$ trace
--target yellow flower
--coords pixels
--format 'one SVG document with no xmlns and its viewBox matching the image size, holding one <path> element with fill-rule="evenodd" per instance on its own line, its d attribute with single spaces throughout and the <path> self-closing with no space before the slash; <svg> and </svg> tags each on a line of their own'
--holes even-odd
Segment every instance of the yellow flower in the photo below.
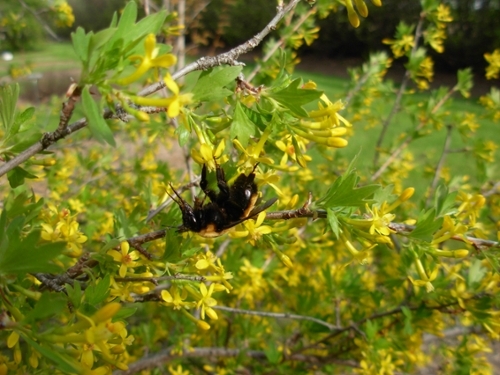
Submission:
<svg viewBox="0 0 500 375">
<path fill-rule="evenodd" d="M 197 308 L 201 307 L 201 311 L 200 315 L 202 319 L 205 319 L 205 312 L 213 321 L 218 319 L 217 313 L 211 308 L 216 305 L 217 305 L 217 301 L 213 298 L 211 296 L 214 291 L 215 283 L 212 283 L 208 289 L 207 289 L 206 285 L 202 282 L 199 287 L 202 298 L 200 298 L 197 304 Z"/>
<path fill-rule="evenodd" d="M 416 286 L 425 286 L 428 293 L 432 292 L 435 289 L 431 282 L 437 277 L 438 273 L 438 267 L 431 271 L 429 277 L 420 259 L 415 255 L 415 264 L 418 274 L 420 278 L 419 280 L 413 280 L 413 278 L 409 277 L 410 281 Z"/>
<path fill-rule="evenodd" d="M 393 53 L 395 58 L 398 58 L 403 56 L 413 48 L 415 42 L 413 35 L 408 34 L 402 36 L 400 40 L 384 39 L 382 42 L 389 45 Z"/>
<path fill-rule="evenodd" d="M 186 370 L 186 371 L 183 370 L 182 365 L 178 365 L 176 369 L 175 369 L 171 366 L 168 367 L 168 369 L 171 375 L 189 375 L 190 373 L 190 372 Z"/>
<path fill-rule="evenodd" d="M 149 34 L 145 39 L 144 43 L 145 51 L 144 56 L 138 55 L 133 55 L 128 59 L 132 61 L 139 61 L 139 64 L 134 72 L 128 76 L 117 80 L 116 82 L 120 85 L 127 85 L 139 79 L 151 68 L 158 67 L 168 68 L 176 63 L 176 57 L 171 54 L 166 54 L 158 56 L 159 49 L 156 45 L 156 38 L 154 34 Z"/>
<path fill-rule="evenodd" d="M 448 5 L 441 4 L 437 7 L 436 16 L 437 20 L 440 22 L 451 22 L 454 20 L 453 19 L 450 13 L 450 9 Z"/>
<path fill-rule="evenodd" d="M 446 37 L 445 31 L 443 29 L 434 27 L 430 27 L 425 33 L 424 36 L 426 41 L 436 52 L 441 53 L 444 51 L 444 45 L 443 47 L 444 40 Z"/>
<path fill-rule="evenodd" d="M 371 217 L 371 225 L 369 231 L 370 234 L 373 235 L 376 233 L 380 234 L 384 236 L 389 236 L 392 232 L 395 232 L 388 227 L 390 223 L 394 220 L 395 216 L 394 214 L 384 213 L 376 207 L 374 205 L 371 210 L 368 206 L 366 208 Z"/>
<path fill-rule="evenodd" d="M 258 215 L 257 220 L 249 220 L 244 223 L 246 230 L 240 231 L 234 231 L 229 235 L 234 238 L 239 238 L 248 237 L 248 242 L 254 246 L 259 239 L 265 234 L 268 234 L 272 232 L 272 227 L 267 225 L 262 225 L 266 215 L 266 212 L 262 212 Z"/>
<path fill-rule="evenodd" d="M 489 79 L 495 79 L 499 77 L 500 67 L 500 49 L 496 49 L 493 53 L 485 53 L 484 56 L 489 65 L 486 69 L 486 78 Z"/>
<path fill-rule="evenodd" d="M 113 257 L 114 261 L 120 263 L 120 267 L 119 272 L 120 277 L 125 277 L 127 273 L 127 268 L 132 267 L 130 268 L 137 267 L 141 264 L 135 262 L 139 257 L 138 252 L 134 250 L 129 253 L 130 247 L 129 242 L 125 241 L 120 244 L 121 253 L 115 250 L 110 250 L 106 253 Z"/>
<path fill-rule="evenodd" d="M 175 82 L 169 74 L 167 74 L 164 79 L 165 84 L 173 94 L 172 96 L 164 98 L 156 98 L 136 96 L 129 96 L 129 99 L 134 103 L 138 105 L 146 106 L 163 107 L 168 108 L 167 111 L 168 116 L 171 118 L 177 117 L 180 113 L 183 106 L 187 104 L 191 103 L 192 93 L 179 95 L 179 88 Z M 128 107 L 127 110 L 131 110 Z M 137 111 L 143 113 L 145 112 Z"/>
<path fill-rule="evenodd" d="M 191 155 L 196 162 L 201 165 L 207 165 L 208 169 L 215 170 L 216 166 L 215 161 L 218 160 L 218 164 L 223 164 L 227 158 L 221 156 L 225 148 L 225 141 L 223 138 L 215 148 L 211 144 L 205 143 L 201 143 L 199 150 L 192 148 Z"/>
<path fill-rule="evenodd" d="M 187 297 L 187 292 L 185 289 L 179 290 L 178 286 L 174 284 L 169 291 L 165 290 L 162 291 L 161 294 L 163 300 L 167 306 L 172 306 L 174 310 L 180 310 L 184 308 L 182 307 L 189 308 L 195 304 L 192 302 L 183 302 Z"/>
</svg>

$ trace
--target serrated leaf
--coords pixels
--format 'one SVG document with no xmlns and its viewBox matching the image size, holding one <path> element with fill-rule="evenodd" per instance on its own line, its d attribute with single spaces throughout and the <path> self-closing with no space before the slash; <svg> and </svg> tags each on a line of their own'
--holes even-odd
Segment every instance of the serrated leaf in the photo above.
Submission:
<svg viewBox="0 0 500 375">
<path fill-rule="evenodd" d="M 418 219 L 414 230 L 408 235 L 412 238 L 418 239 L 427 242 L 431 242 L 433 233 L 438 230 L 442 226 L 443 218 L 436 218 L 435 209 L 430 209 L 430 210 L 421 212 Z"/>
<path fill-rule="evenodd" d="M 33 107 L 29 107 L 21 113 L 16 116 L 15 120 L 10 132 L 9 136 L 13 136 L 18 133 L 21 126 L 32 118 L 35 112 L 35 108 Z"/>
<path fill-rule="evenodd" d="M 134 27 L 124 34 L 123 36 L 125 40 L 134 40 L 141 39 L 145 36 L 151 33 L 156 34 L 159 32 L 164 23 L 167 16 L 167 11 L 163 10 L 145 17 L 135 24 Z"/>
<path fill-rule="evenodd" d="M 89 46 L 90 42 L 91 34 L 86 34 L 82 27 L 78 27 L 75 32 L 71 33 L 71 36 L 73 47 L 78 58 L 83 62 L 84 66 L 86 66 L 89 60 Z"/>
<path fill-rule="evenodd" d="M 91 96 L 88 86 L 85 86 L 82 92 L 82 103 L 85 114 L 88 121 L 89 128 L 96 139 L 100 142 L 106 142 L 114 147 L 116 145 L 113 137 L 113 133 L 102 116 L 102 112 L 97 104 Z"/>
<path fill-rule="evenodd" d="M 124 33 L 132 28 L 137 18 L 137 6 L 135 2 L 131 1 L 128 2 L 120 16 L 117 27 L 120 33 Z"/>
<path fill-rule="evenodd" d="M 85 296 L 85 301 L 90 305 L 95 306 L 103 302 L 109 295 L 110 277 L 108 273 L 102 280 L 100 280 L 98 284 L 89 286 L 86 289 L 84 294 Z"/>
<path fill-rule="evenodd" d="M 82 295 L 80 282 L 76 281 L 72 284 L 74 285 L 66 284 L 65 285 L 66 293 L 67 295 L 69 300 L 75 309 L 77 309 L 80 307 L 81 303 Z"/>
<path fill-rule="evenodd" d="M 253 123 L 260 129 L 258 130 L 264 131 L 266 128 L 268 123 L 272 120 L 272 116 L 266 116 L 243 105 L 241 108 L 245 113 L 252 123 Z"/>
<path fill-rule="evenodd" d="M 118 30 L 115 28 L 108 28 L 97 32 L 97 33 L 90 36 L 88 51 L 89 56 L 93 54 L 96 51 L 102 46 L 107 43 L 116 32 Z"/>
<path fill-rule="evenodd" d="M 17 83 L 10 85 L 0 86 L 0 120 L 2 123 L 2 125 L 6 131 L 5 132 L 6 137 L 10 136 L 11 127 L 15 120 L 16 106 L 19 94 L 19 86 Z"/>
<path fill-rule="evenodd" d="M 255 135 L 256 127 L 254 123 L 250 120 L 246 114 L 242 109 L 240 102 L 237 102 L 233 117 L 233 121 L 231 125 L 230 135 L 231 139 L 237 138 L 243 146 L 243 147 L 247 147 L 249 139 L 251 136 Z"/>
<path fill-rule="evenodd" d="M 472 259 L 471 265 L 469 269 L 468 280 L 467 278 L 468 284 L 469 286 L 473 288 L 477 287 L 479 283 L 483 280 L 486 270 L 481 264 L 481 260 L 477 259 Z"/>
<path fill-rule="evenodd" d="M 61 242 L 49 243 L 37 246 L 40 235 L 38 230 L 33 231 L 23 238 L 20 234 L 24 224 L 24 219 L 19 217 L 11 222 L 0 245 L 0 274 L 21 274 L 41 272 L 57 272 L 61 269 L 50 261 L 60 254 L 65 248 L 66 242 Z"/>
<path fill-rule="evenodd" d="M 319 98 L 324 93 L 317 90 L 298 88 L 302 81 L 299 77 L 290 83 L 286 88 L 276 92 L 271 91 L 268 95 L 269 97 L 274 99 L 297 115 L 303 117 L 307 117 L 307 112 L 301 107 Z"/>
<path fill-rule="evenodd" d="M 333 209 L 329 208 L 327 208 L 327 218 L 335 238 L 339 238 L 340 234 L 340 228 L 338 219 Z"/>
<path fill-rule="evenodd" d="M 378 185 L 371 185 L 363 186 L 358 188 L 356 187 L 359 179 L 354 169 L 348 169 L 345 174 L 337 179 L 329 189 L 324 197 L 318 201 L 318 206 L 330 208 L 337 207 L 346 207 L 363 206 L 368 203 L 373 202 L 373 199 L 370 199 L 373 195 L 381 187 Z"/>
<path fill-rule="evenodd" d="M 404 306 L 402 306 L 402 312 L 404 316 L 404 327 L 403 332 L 408 335 L 412 335 L 414 332 L 412 321 L 412 312 L 408 307 Z"/>
<path fill-rule="evenodd" d="M 239 66 L 230 66 L 232 67 L 215 68 L 202 72 L 199 77 L 192 91 L 193 93 L 193 101 L 216 101 L 224 98 L 232 94 L 232 91 L 223 87 L 233 82 L 240 73 L 243 67 Z"/>
<path fill-rule="evenodd" d="M 26 178 L 31 179 L 36 179 L 37 177 L 19 166 L 8 172 L 7 176 L 9 181 L 10 187 L 15 188 L 24 184 L 24 181 Z"/>
<path fill-rule="evenodd" d="M 44 292 L 41 297 L 36 303 L 32 311 L 29 312 L 25 317 L 25 321 L 28 322 L 41 321 L 39 320 L 54 316 L 64 310 L 67 302 L 65 297 L 63 295 L 59 294 Z"/>
<path fill-rule="evenodd" d="M 459 193 L 457 192 L 448 193 L 448 187 L 444 185 L 439 185 L 436 190 L 435 199 L 435 204 L 434 204 L 436 211 L 436 216 L 440 217 L 456 212 L 455 203 L 456 195 Z"/>
</svg>

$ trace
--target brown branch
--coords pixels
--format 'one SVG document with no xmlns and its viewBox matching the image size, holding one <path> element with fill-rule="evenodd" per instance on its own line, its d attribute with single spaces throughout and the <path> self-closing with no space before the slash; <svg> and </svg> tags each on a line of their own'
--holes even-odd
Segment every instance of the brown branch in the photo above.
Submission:
<svg viewBox="0 0 500 375">
<path fill-rule="evenodd" d="M 206 358 L 212 360 L 219 358 L 229 358 L 243 356 L 261 361 L 267 361 L 267 355 L 262 351 L 240 349 L 220 348 L 216 347 L 200 348 L 190 348 L 178 354 L 171 347 L 153 356 L 141 359 L 129 365 L 128 371 L 114 371 L 112 375 L 129 375 L 136 374 L 142 371 L 163 366 L 168 363 L 176 359 L 185 358 Z M 286 356 L 283 360 L 292 361 L 296 361 L 310 364 L 315 366 L 333 363 L 340 365 L 357 368 L 360 366 L 357 362 L 350 360 L 342 360 L 326 356 L 295 354 Z"/>
<path fill-rule="evenodd" d="M 51 289 L 59 292 L 64 291 L 64 285 L 67 283 L 71 284 L 73 279 L 79 276 L 83 273 L 85 268 L 92 268 L 98 264 L 97 260 L 90 259 L 90 254 L 85 254 L 77 263 L 62 275 L 40 274 L 34 274 L 42 283 Z M 266 220 L 286 220 L 298 218 L 327 218 L 327 212 L 321 209 L 311 210 L 309 206 L 311 199 L 311 195 L 307 201 L 300 209 L 269 212 L 266 213 Z M 135 249 L 142 248 L 142 244 L 162 238 L 166 235 L 166 231 L 174 228 L 167 228 L 132 237 L 126 240 Z M 463 237 L 457 235 L 450 238 L 452 240 L 470 243 L 477 249 L 494 248 L 500 248 L 500 242 L 468 236 Z M 400 235 L 408 236 L 416 227 L 402 223 L 390 223 L 388 227 Z M 186 275 L 166 276 L 166 279 L 158 278 L 151 278 L 147 280 L 140 280 L 154 282 L 154 279 L 161 280 L 181 279 L 187 277 Z M 147 258 L 151 260 L 152 256 L 144 250 Z"/>
</svg>

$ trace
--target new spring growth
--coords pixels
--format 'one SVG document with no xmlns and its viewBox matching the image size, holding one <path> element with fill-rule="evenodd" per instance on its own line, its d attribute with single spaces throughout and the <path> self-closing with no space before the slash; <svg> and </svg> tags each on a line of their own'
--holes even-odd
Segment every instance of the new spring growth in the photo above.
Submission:
<svg viewBox="0 0 500 375">
<path fill-rule="evenodd" d="M 177 60 L 175 56 L 171 54 L 165 54 L 158 56 L 159 51 L 159 47 L 156 46 L 156 38 L 154 34 L 148 34 L 144 41 L 144 55 L 134 55 L 128 58 L 131 61 L 138 61 L 139 63 L 134 72 L 128 76 L 117 80 L 116 83 L 123 86 L 130 84 L 140 79 L 146 72 L 152 68 L 167 68 L 176 64 Z"/>
<path fill-rule="evenodd" d="M 364 0 L 353 0 L 356 6 L 357 12 L 354 8 L 352 0 L 344 0 L 345 5 L 348 13 L 348 18 L 352 26 L 356 28 L 360 25 L 360 20 L 357 13 L 365 19 L 368 15 L 368 9 Z M 382 4 L 381 0 L 372 0 L 372 3 L 376 6 L 381 6 Z"/>
<path fill-rule="evenodd" d="M 349 127 L 352 125 L 342 116 L 338 112 L 344 108 L 344 105 L 340 99 L 334 103 L 329 100 L 327 96 L 323 94 L 320 99 L 317 110 L 308 111 L 308 117 L 300 120 L 300 122 L 290 125 L 295 134 L 310 141 L 322 144 L 328 147 L 342 148 L 348 145 L 347 139 L 340 138 L 347 133 L 347 129 L 341 125 Z M 308 83 L 303 87 L 314 87 L 314 83 Z"/>
<path fill-rule="evenodd" d="M 420 259 L 416 255 L 414 252 L 415 260 L 415 266 L 418 274 L 420 278 L 419 280 L 413 280 L 410 276 L 410 281 L 416 286 L 425 286 L 427 293 L 434 291 L 434 287 L 431 282 L 437 277 L 438 273 L 438 267 L 431 271 L 429 277 Z"/>
</svg>

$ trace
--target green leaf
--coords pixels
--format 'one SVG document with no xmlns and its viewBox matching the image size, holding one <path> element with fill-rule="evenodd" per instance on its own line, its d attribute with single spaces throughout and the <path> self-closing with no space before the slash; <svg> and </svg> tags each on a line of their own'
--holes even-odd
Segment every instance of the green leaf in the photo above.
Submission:
<svg viewBox="0 0 500 375">
<path fill-rule="evenodd" d="M 271 364 L 278 364 L 281 360 L 281 353 L 278 349 L 277 345 L 271 344 L 264 351 L 265 354 L 268 360 Z"/>
<path fill-rule="evenodd" d="M 85 294 L 85 301 L 90 305 L 95 306 L 103 302 L 107 298 L 109 294 L 110 278 L 109 273 L 101 280 L 95 285 L 88 286 L 85 291 L 84 296 Z"/>
<path fill-rule="evenodd" d="M 120 17 L 118 24 L 118 34 L 122 35 L 133 27 L 135 22 L 137 18 L 137 4 L 133 1 L 129 1 L 125 7 Z"/>
<path fill-rule="evenodd" d="M 253 123 L 260 129 L 258 130 L 264 131 L 266 128 L 268 123 L 272 121 L 272 116 L 266 116 L 243 105 L 241 108 L 245 113 L 252 123 Z"/>
<path fill-rule="evenodd" d="M 18 143 L 17 141 L 8 149 L 13 153 L 18 153 L 23 151 L 37 142 L 41 139 L 42 135 L 40 132 L 37 132 L 26 135 L 23 135 L 22 139 L 20 139 Z"/>
<path fill-rule="evenodd" d="M 329 208 L 327 208 L 327 218 L 334 235 L 337 239 L 339 238 L 340 234 L 340 228 L 338 219 L 333 209 Z"/>
<path fill-rule="evenodd" d="M 56 364 L 58 370 L 65 372 L 69 374 L 81 374 L 88 373 L 88 370 L 85 370 L 80 364 L 67 354 L 57 352 L 51 348 L 41 345 L 27 336 L 26 334 L 21 332 L 20 334 L 24 340 L 28 343 L 31 348 L 33 348 L 42 355 Z"/>
<path fill-rule="evenodd" d="M 202 72 L 199 77 L 192 91 L 193 93 L 193 101 L 216 101 L 224 98 L 232 94 L 232 91 L 223 87 L 233 82 L 240 73 L 243 67 L 239 66 L 230 66 L 232 67 L 215 68 Z"/>
<path fill-rule="evenodd" d="M 431 242 L 433 233 L 441 227 L 444 218 L 436 218 L 435 209 L 431 209 L 426 212 L 424 210 L 420 213 L 415 229 L 408 235 L 412 238 L 418 239 L 427 242 Z"/>
<path fill-rule="evenodd" d="M 456 212 L 455 203 L 455 199 L 458 192 L 456 191 L 448 194 L 448 187 L 445 185 L 439 185 L 436 190 L 435 197 L 435 201 L 434 205 L 436 209 L 436 216 L 440 217 L 451 214 Z"/>
<path fill-rule="evenodd" d="M 297 115 L 303 117 L 307 117 L 308 115 L 306 111 L 301 107 L 319 98 L 324 93 L 317 90 L 298 88 L 303 83 L 299 77 L 290 83 L 287 87 L 277 92 L 270 92 L 267 96 L 274 99 Z"/>
<path fill-rule="evenodd" d="M 7 137 L 9 137 L 11 132 L 11 127 L 15 120 L 16 106 L 19 94 L 19 86 L 17 83 L 10 85 L 0 86 L 0 120 L 4 129 L 6 130 L 5 135 Z"/>
<path fill-rule="evenodd" d="M 472 259 L 471 263 L 472 263 L 469 269 L 468 279 L 467 280 L 468 286 L 475 289 L 480 284 L 484 277 L 487 271 L 481 264 L 481 260 L 477 259 Z"/>
<path fill-rule="evenodd" d="M 167 16 L 167 11 L 163 10 L 156 13 L 154 13 L 142 19 L 130 29 L 125 32 L 123 36 L 126 41 L 130 40 L 134 40 L 141 39 L 145 36 L 151 33 L 156 34 L 159 32 L 164 23 Z"/>
<path fill-rule="evenodd" d="M 89 60 L 89 46 L 90 42 L 91 34 L 86 34 L 82 27 L 78 27 L 75 32 L 71 33 L 72 43 L 73 43 L 73 47 L 78 58 L 83 62 L 84 66 L 86 66 Z"/>
<path fill-rule="evenodd" d="M 23 238 L 20 233 L 24 226 L 24 218 L 18 217 L 11 222 L 3 239 L 0 245 L 0 274 L 21 274 L 41 272 L 57 272 L 61 269 L 50 261 L 60 254 L 65 249 L 66 243 L 62 242 L 49 243 L 37 246 L 40 235 L 40 231 L 36 229 Z"/>
<path fill-rule="evenodd" d="M 32 179 L 36 179 L 37 177 L 19 166 L 8 172 L 7 176 L 9 181 L 10 186 L 13 188 L 20 186 L 25 183 L 24 182 L 25 178 Z"/>
<path fill-rule="evenodd" d="M 237 138 L 243 146 L 243 147 L 247 147 L 249 139 L 251 136 L 255 135 L 256 127 L 254 123 L 250 120 L 246 114 L 242 109 L 240 102 L 237 102 L 233 117 L 233 121 L 231 126 L 230 135 L 231 139 Z"/>
<path fill-rule="evenodd" d="M 329 189 L 324 197 L 317 202 L 318 206 L 330 208 L 337 207 L 349 207 L 362 206 L 373 201 L 373 199 L 370 199 L 373 195 L 381 187 L 378 185 L 369 185 L 357 188 L 356 189 L 359 179 L 354 170 L 351 162 L 351 165 L 345 173 L 335 181 L 333 185 Z"/>
<path fill-rule="evenodd" d="M 104 141 L 113 146 L 116 145 L 113 137 L 113 133 L 102 116 L 102 112 L 97 104 L 93 99 L 89 91 L 89 87 L 85 86 L 82 93 L 82 102 L 84 111 L 88 121 L 88 125 L 92 133 L 96 139 L 100 142 L 104 142 Z"/>
<path fill-rule="evenodd" d="M 113 320 L 115 321 L 119 320 L 123 320 L 129 317 L 134 315 L 138 309 L 136 308 L 128 307 L 121 307 L 119 311 L 113 316 Z"/>
<path fill-rule="evenodd" d="M 100 31 L 95 34 L 91 35 L 90 38 L 88 50 L 89 56 L 91 55 L 101 47 L 106 44 L 115 33 L 116 33 L 117 29 L 115 28 L 109 28 Z"/>
<path fill-rule="evenodd" d="M 29 312 L 25 317 L 25 322 L 35 322 L 39 323 L 39 320 L 54 316 L 64 310 L 67 302 L 65 297 L 62 296 L 65 294 L 58 294 L 54 293 L 44 292 L 41 297 L 36 303 L 32 311 Z"/>
<path fill-rule="evenodd" d="M 35 112 L 35 108 L 33 107 L 29 107 L 21 113 L 16 116 L 15 120 L 10 133 L 9 136 L 12 136 L 18 133 L 21 126 L 32 118 Z"/>
<path fill-rule="evenodd" d="M 402 312 L 404 316 L 404 327 L 403 332 L 408 335 L 410 335 L 414 333 L 412 321 L 412 312 L 408 307 L 404 306 L 402 306 Z"/>
<path fill-rule="evenodd" d="M 81 304 L 82 297 L 81 286 L 79 282 L 75 281 L 73 284 L 73 286 L 69 284 L 65 284 L 66 293 L 68 297 L 69 300 L 75 309 L 79 309 L 79 308 Z"/>
</svg>

